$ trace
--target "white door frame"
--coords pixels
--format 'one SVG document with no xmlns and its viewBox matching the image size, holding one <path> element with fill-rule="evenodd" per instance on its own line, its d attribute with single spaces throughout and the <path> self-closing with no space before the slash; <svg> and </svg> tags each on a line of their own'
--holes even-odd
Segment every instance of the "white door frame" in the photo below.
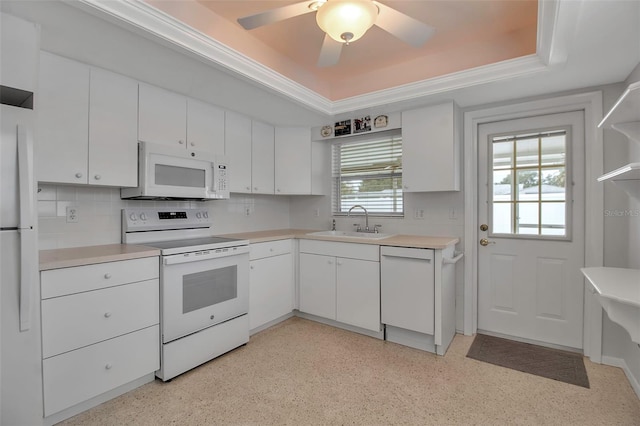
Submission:
<svg viewBox="0 0 640 426">
<path fill-rule="evenodd" d="M 464 113 L 464 210 L 464 250 L 466 261 L 464 265 L 464 304 L 463 329 L 465 336 L 477 333 L 478 269 L 477 243 L 478 237 L 477 190 L 478 126 L 484 123 L 530 116 L 584 110 L 585 135 L 585 266 L 603 266 L 604 223 L 602 214 L 604 205 L 603 185 L 597 182 L 597 177 L 603 174 L 603 131 L 596 126 L 602 117 L 602 92 L 598 91 L 475 110 Z M 601 362 L 601 349 L 602 311 L 589 292 L 585 291 L 584 346 L 584 354 L 596 362 Z"/>
</svg>

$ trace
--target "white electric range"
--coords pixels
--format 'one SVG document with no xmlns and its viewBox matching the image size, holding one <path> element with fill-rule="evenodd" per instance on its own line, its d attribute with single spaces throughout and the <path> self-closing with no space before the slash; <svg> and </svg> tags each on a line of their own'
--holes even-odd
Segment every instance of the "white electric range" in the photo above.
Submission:
<svg viewBox="0 0 640 426">
<path fill-rule="evenodd" d="M 130 244 L 140 244 L 161 249 L 160 272 L 161 354 L 161 368 L 155 375 L 165 381 L 248 342 L 249 338 L 248 306 L 249 288 L 249 241 L 210 236 L 212 222 L 206 209 L 145 209 L 122 209 L 122 242 Z"/>
</svg>

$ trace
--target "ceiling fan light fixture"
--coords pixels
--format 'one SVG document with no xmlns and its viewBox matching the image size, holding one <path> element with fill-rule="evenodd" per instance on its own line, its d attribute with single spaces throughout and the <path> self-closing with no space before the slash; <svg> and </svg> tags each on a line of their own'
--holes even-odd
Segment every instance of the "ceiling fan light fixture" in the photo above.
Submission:
<svg viewBox="0 0 640 426">
<path fill-rule="evenodd" d="M 342 43 L 347 43 L 355 41 L 362 37 L 366 32 L 375 22 L 379 11 L 376 5 L 370 0 L 328 0 L 319 7 L 316 14 L 316 20 L 319 27 L 333 39 Z"/>
</svg>

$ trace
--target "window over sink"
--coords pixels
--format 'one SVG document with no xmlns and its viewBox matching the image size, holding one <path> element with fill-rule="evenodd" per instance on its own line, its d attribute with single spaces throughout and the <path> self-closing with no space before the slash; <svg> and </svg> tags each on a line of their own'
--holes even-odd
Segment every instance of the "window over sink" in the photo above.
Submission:
<svg viewBox="0 0 640 426">
<path fill-rule="evenodd" d="M 360 205 L 367 209 L 369 215 L 386 216 L 403 216 L 402 165 L 402 139 L 401 134 L 398 130 L 359 137 L 351 137 L 335 142 L 332 147 L 332 210 L 334 215 L 346 215 L 351 207 L 355 205 Z"/>
</svg>

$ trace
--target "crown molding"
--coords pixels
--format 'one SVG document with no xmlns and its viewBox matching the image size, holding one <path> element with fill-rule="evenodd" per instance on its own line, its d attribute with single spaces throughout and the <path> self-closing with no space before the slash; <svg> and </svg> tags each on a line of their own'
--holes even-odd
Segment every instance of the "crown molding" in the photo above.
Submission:
<svg viewBox="0 0 640 426">
<path fill-rule="evenodd" d="M 100 17 L 105 18 L 185 51 L 214 67 L 225 70 L 322 114 L 333 115 L 408 100 L 486 83 L 494 82 L 543 71 L 551 64 L 556 64 L 566 58 L 558 47 L 553 44 L 557 29 L 560 4 L 567 1 L 556 0 L 539 2 L 538 46 L 536 54 L 484 66 L 340 100 L 333 101 L 272 70 L 231 48 L 190 27 L 167 14 L 139 0 L 79 0 L 69 3 Z"/>
</svg>

